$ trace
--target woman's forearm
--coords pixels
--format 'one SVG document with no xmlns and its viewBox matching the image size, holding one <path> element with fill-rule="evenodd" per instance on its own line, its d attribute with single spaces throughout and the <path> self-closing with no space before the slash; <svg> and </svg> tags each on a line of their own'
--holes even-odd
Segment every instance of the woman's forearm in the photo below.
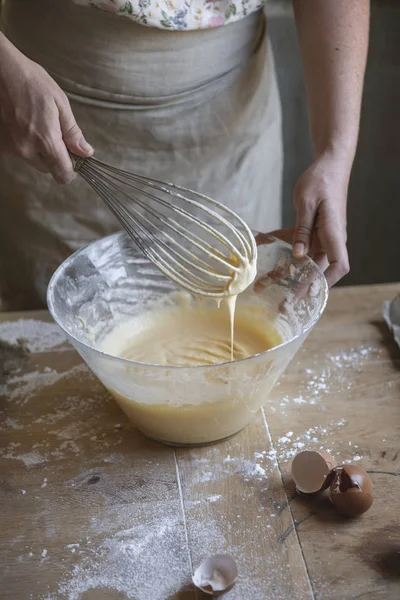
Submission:
<svg viewBox="0 0 400 600">
<path fill-rule="evenodd" d="M 308 96 L 312 139 L 316 156 L 329 152 L 338 153 L 352 164 L 357 143 L 362 92 L 368 45 L 370 0 L 293 0 L 293 4 Z"/>
</svg>

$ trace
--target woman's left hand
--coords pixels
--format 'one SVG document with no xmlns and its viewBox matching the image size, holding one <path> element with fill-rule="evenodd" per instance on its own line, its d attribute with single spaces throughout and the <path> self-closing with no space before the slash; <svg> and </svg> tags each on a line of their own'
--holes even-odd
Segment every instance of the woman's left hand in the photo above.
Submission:
<svg viewBox="0 0 400 600">
<path fill-rule="evenodd" d="M 351 165 L 348 165 L 346 160 L 331 153 L 326 153 L 317 158 L 303 174 L 297 182 L 294 193 L 294 202 L 297 213 L 297 218 L 293 238 L 293 255 L 299 257 L 309 254 L 324 272 L 330 288 L 349 271 L 349 262 L 346 244 L 347 239 L 346 226 L 346 208 L 348 187 Z"/>
</svg>

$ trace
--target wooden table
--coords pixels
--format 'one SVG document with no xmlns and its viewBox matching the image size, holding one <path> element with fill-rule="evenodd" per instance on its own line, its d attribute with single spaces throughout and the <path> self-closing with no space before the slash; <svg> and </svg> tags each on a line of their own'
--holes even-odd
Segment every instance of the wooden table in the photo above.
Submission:
<svg viewBox="0 0 400 600">
<path fill-rule="evenodd" d="M 387 600 L 400 598 L 400 470 L 399 466 L 400 400 L 400 354 L 381 318 L 382 302 L 400 291 L 399 285 L 335 289 L 332 294 L 325 314 L 253 423 L 237 436 L 222 444 L 198 449 L 172 449 L 148 440 L 136 431 L 58 331 L 46 312 L 6 314 L 1 315 L 0 337 L 12 343 L 4 370 L 18 369 L 3 375 L 0 472 L 1 494 L 0 597 L 14 600 L 37 599 L 97 600 L 130 598 L 137 600 L 185 600 L 202 598 L 190 583 L 191 570 L 209 553 L 229 552 L 237 559 L 241 577 L 236 587 L 226 596 L 228 600 L 354 599 Z M 337 514 L 325 496 L 307 501 L 296 496 L 290 476 L 290 461 L 298 450 L 311 447 L 328 449 L 340 461 L 353 461 L 370 472 L 376 491 L 372 509 L 359 519 L 346 519 Z M 16 337 L 27 334 L 31 353 L 27 357 L 14 344 Z"/>
</svg>

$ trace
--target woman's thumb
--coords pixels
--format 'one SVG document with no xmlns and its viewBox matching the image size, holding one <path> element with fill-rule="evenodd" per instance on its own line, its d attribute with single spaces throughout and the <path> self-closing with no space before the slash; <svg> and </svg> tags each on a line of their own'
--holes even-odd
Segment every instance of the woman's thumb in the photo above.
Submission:
<svg viewBox="0 0 400 600">
<path fill-rule="evenodd" d="M 296 202 L 297 214 L 296 224 L 293 236 L 293 255 L 299 258 L 306 255 L 310 248 L 311 240 L 315 217 L 315 211 L 311 205 L 303 200 L 298 201 L 300 202 Z"/>
<path fill-rule="evenodd" d="M 83 157 L 90 156 L 94 153 L 94 150 L 90 144 L 86 141 L 81 130 L 76 122 L 69 104 L 66 106 L 59 107 L 59 117 L 63 140 L 68 150 L 73 153 Z"/>
</svg>

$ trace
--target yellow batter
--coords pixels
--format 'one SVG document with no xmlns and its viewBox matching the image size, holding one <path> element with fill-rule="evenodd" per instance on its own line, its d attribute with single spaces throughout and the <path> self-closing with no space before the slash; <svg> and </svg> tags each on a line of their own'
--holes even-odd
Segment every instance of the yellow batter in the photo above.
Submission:
<svg viewBox="0 0 400 600">
<path fill-rule="evenodd" d="M 231 361 L 230 314 L 225 304 L 218 308 L 212 303 L 208 304 L 182 296 L 183 300 L 179 306 L 150 311 L 114 330 L 102 343 L 101 349 L 110 354 L 146 364 L 187 367 L 222 364 Z M 259 307 L 239 307 L 236 312 L 235 319 L 233 353 L 234 360 L 238 360 L 258 354 L 281 343 L 280 335 L 267 323 L 264 311 Z"/>
<path fill-rule="evenodd" d="M 265 399 L 265 395 L 276 381 L 273 368 L 261 386 L 257 379 L 268 369 L 262 360 L 253 366 L 250 362 L 231 364 L 231 331 L 228 307 L 223 303 L 219 309 L 214 302 L 202 302 L 182 293 L 180 304 L 149 311 L 114 330 L 103 340 L 100 349 L 110 354 L 142 363 L 162 365 L 167 368 L 143 374 L 143 368 L 131 366 L 124 377 L 124 393 L 119 385 L 108 385 L 110 391 L 134 424 L 148 436 L 175 444 L 206 443 L 227 437 L 238 431 L 248 423 Z M 281 337 L 271 324 L 263 306 L 254 305 L 239 305 L 236 310 L 234 336 L 234 359 L 238 360 L 259 354 L 281 343 Z M 169 366 L 190 367 L 208 365 L 221 365 L 210 370 L 186 369 L 168 370 Z M 131 388 L 125 384 L 128 376 L 132 383 Z"/>
</svg>

